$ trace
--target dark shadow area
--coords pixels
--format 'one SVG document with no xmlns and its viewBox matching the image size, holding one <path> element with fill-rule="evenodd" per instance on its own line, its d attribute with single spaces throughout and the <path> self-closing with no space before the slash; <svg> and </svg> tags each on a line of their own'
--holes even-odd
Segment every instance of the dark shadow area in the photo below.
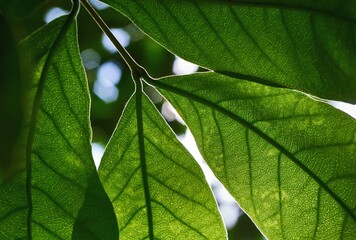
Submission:
<svg viewBox="0 0 356 240">
<path fill-rule="evenodd" d="M 97 240 L 101 239 L 104 240 L 115 240 L 119 239 L 118 225 L 117 221 L 112 204 L 110 200 L 102 186 L 100 180 L 96 171 L 94 171 L 89 181 L 83 204 L 79 212 L 73 227 L 72 239 L 77 240 L 88 240 L 86 239 Z"/>
<path fill-rule="evenodd" d="M 21 96 L 21 81 L 20 76 L 18 55 L 12 32 L 8 24 L 3 17 L 2 13 L 0 11 L 0 179 L 6 179 L 14 175 L 21 167 L 20 157 L 16 150 L 16 146 L 19 140 L 22 124 L 23 116 L 23 112 L 21 104 L 22 97 Z"/>
<path fill-rule="evenodd" d="M 264 239 L 262 235 L 255 225 L 247 215 L 243 213 L 238 219 L 237 223 L 236 224 L 233 228 L 228 231 L 229 239 L 234 240 L 262 240 Z"/>
</svg>

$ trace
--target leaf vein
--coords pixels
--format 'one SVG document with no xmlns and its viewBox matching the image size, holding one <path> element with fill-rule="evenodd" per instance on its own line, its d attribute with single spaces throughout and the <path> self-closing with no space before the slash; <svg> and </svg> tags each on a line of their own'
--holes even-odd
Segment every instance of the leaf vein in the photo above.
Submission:
<svg viewBox="0 0 356 240">
<path fill-rule="evenodd" d="M 33 220 L 31 221 L 34 223 L 44 230 L 49 233 L 54 237 L 58 239 L 65 240 L 62 238 L 48 227 L 44 226 L 43 224 L 38 222 L 39 221 Z"/>
<path fill-rule="evenodd" d="M 131 138 L 127 145 L 128 146 L 124 148 L 123 153 L 122 153 L 117 161 L 116 160 L 114 165 L 106 175 L 104 178 L 103 182 L 106 182 L 110 176 L 115 170 L 125 156 L 126 153 L 131 145 L 133 141 L 137 136 L 137 134 L 134 134 Z"/>
<path fill-rule="evenodd" d="M 177 216 L 169 209 L 163 204 L 160 202 L 154 199 L 150 200 L 154 203 L 155 203 L 163 208 L 172 216 L 177 220 L 183 224 L 184 225 L 191 229 L 195 232 L 199 234 L 201 236 L 206 239 L 208 239 L 204 234 L 197 229 L 192 226 L 191 226 L 185 222 L 180 218 Z"/>
<path fill-rule="evenodd" d="M 190 93 L 178 88 L 166 84 L 160 81 L 154 80 L 150 80 L 150 83 L 158 87 L 174 93 L 192 100 L 209 107 L 232 119 L 239 123 L 244 127 L 249 129 L 268 143 L 275 147 L 277 149 L 295 164 L 300 168 L 325 190 L 356 222 L 356 216 L 350 207 L 346 205 L 334 191 L 321 179 L 313 172 L 301 161 L 291 152 L 261 130 L 243 118 L 236 114 L 226 109 L 225 109 L 211 101 Z"/>
<path fill-rule="evenodd" d="M 160 184 L 174 193 L 185 199 L 194 203 L 202 207 L 210 212 L 212 210 L 207 207 L 207 206 L 202 203 L 195 200 L 191 198 L 190 198 L 177 190 L 176 190 L 170 186 L 169 186 L 164 182 L 157 178 L 153 175 L 152 174 L 148 174 L 149 178 L 150 177 Z"/>
<path fill-rule="evenodd" d="M 199 13 L 217 38 L 228 53 L 232 58 L 233 59 L 238 63 L 240 67 L 244 68 L 238 56 L 236 56 L 234 52 L 228 45 L 220 35 L 213 25 L 209 20 L 199 5 L 194 1 L 193 2 L 193 3 L 195 7 L 198 11 Z"/>
<path fill-rule="evenodd" d="M 145 137 L 145 141 L 146 140 L 161 154 L 168 160 L 173 163 L 187 172 L 188 172 L 194 177 L 201 182 L 203 182 L 202 181 L 199 176 L 198 176 L 188 168 L 180 164 L 173 159 L 169 156 L 164 153 L 161 148 L 160 148 L 152 141 L 149 138 Z"/>
<path fill-rule="evenodd" d="M 75 220 L 75 217 L 67 210 L 61 204 L 57 202 L 55 198 L 53 197 L 48 193 L 44 190 L 39 187 L 40 186 L 32 185 L 32 189 L 36 190 L 46 197 L 47 197 L 48 201 L 49 200 L 57 206 L 58 208 L 59 209 L 73 220 Z"/>
<path fill-rule="evenodd" d="M 126 188 L 129 184 L 133 178 L 134 176 L 140 168 L 140 166 L 136 167 L 138 168 L 135 168 L 133 172 L 132 172 L 128 178 L 128 179 L 123 186 L 119 193 L 112 199 L 112 203 L 116 202 L 120 196 L 125 190 Z"/>
<path fill-rule="evenodd" d="M 58 126 L 57 122 L 54 119 L 50 114 L 44 107 L 40 106 L 40 109 L 44 114 L 52 123 L 57 132 L 59 133 L 64 141 L 77 156 L 81 161 L 83 163 L 85 163 L 85 160 L 77 151 L 72 145 L 69 140 L 60 129 Z"/>
<path fill-rule="evenodd" d="M 17 207 L 8 212 L 4 214 L 0 217 L 0 222 L 5 220 L 5 219 L 18 212 L 22 210 L 26 210 L 28 208 L 25 206 L 19 206 L 21 207 Z"/>
</svg>

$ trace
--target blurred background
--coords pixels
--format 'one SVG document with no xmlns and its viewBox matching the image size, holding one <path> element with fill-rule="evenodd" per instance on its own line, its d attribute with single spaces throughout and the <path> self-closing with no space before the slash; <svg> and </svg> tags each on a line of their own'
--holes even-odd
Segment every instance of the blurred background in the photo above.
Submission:
<svg viewBox="0 0 356 240">
<path fill-rule="evenodd" d="M 78 28 L 79 44 L 84 66 L 87 74 L 91 97 L 91 122 L 93 130 L 93 141 L 92 146 L 95 163 L 98 168 L 105 147 L 119 119 L 127 101 L 134 91 L 134 85 L 129 70 L 111 43 L 83 8 L 78 17 Z M 96 0 L 90 0 L 116 37 L 134 58 L 141 65 L 154 77 L 187 74 L 206 70 L 173 55 L 143 33 L 126 18 L 106 5 Z M 146 86 L 145 91 L 177 135 L 179 140 L 184 144 L 201 166 L 216 198 L 222 216 L 229 234 L 229 239 L 263 239 L 263 237 L 252 222 L 238 206 L 230 195 L 209 169 L 201 156 L 192 135 L 171 105 L 167 102 L 152 88 Z M 6 18 L 11 27 L 15 40 L 18 42 L 43 25 L 67 13 L 71 7 L 71 1 L 56 0 L 46 1 L 26 17 L 11 16 Z M 32 1 L 24 1 L 28 3 Z"/>
</svg>

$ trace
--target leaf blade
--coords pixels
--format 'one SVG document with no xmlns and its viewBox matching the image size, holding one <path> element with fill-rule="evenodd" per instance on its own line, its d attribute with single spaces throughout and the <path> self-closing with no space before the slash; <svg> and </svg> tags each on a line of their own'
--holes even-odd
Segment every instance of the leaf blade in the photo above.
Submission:
<svg viewBox="0 0 356 240">
<path fill-rule="evenodd" d="M 98 235 L 110 237 L 106 239 L 118 239 L 116 221 L 110 201 L 100 183 L 91 154 L 91 131 L 89 119 L 90 106 L 89 94 L 84 69 L 82 65 L 77 42 L 77 32 L 75 19 L 73 11 L 68 18 L 64 17 L 54 21 L 40 29 L 22 42 L 20 48 L 24 54 L 23 59 L 23 64 L 27 74 L 28 93 L 27 100 L 29 135 L 29 140 L 26 144 L 29 157 L 27 165 L 27 189 L 29 209 L 27 224 L 28 238 L 36 238 L 83 239 L 90 231 L 92 237 Z M 96 227 L 91 228 L 96 221 L 101 228 Z M 97 204 L 94 209 L 91 204 Z"/>
<path fill-rule="evenodd" d="M 214 201 L 201 171 L 194 161 L 180 144 L 173 133 L 164 122 L 145 95 L 142 95 L 142 107 L 140 107 L 140 95 L 131 98 L 107 147 L 99 170 L 99 174 L 106 190 L 113 203 L 117 215 L 121 239 L 128 239 L 155 238 L 162 239 L 174 237 L 178 239 L 222 239 L 227 237 Z M 138 131 L 142 131 L 143 135 L 139 135 Z M 151 210 L 146 210 L 148 204 Z M 142 123 L 142 127 L 137 126 Z M 142 118 L 142 122 L 138 119 Z M 142 167 L 145 163 L 146 167 Z M 189 216 L 185 213 L 189 212 Z"/>
<path fill-rule="evenodd" d="M 276 85 L 299 90 L 323 98 L 352 102 L 356 102 L 355 60 L 356 44 L 354 38 L 356 33 L 355 14 L 355 7 L 353 1 L 345 1 L 341 3 L 334 1 L 328 1 L 312 4 L 308 1 L 297 1 L 287 4 L 282 1 L 215 1 L 184 1 L 176 2 L 168 0 L 143 1 L 127 1 L 107 0 L 106 2 L 126 15 L 146 33 L 172 52 L 190 61 L 212 70 L 241 79 L 245 79 L 270 85 Z"/>
<path fill-rule="evenodd" d="M 355 139 L 356 125 L 354 120 L 329 106 L 312 100 L 300 93 L 232 79 L 215 73 L 166 78 L 159 81 L 150 81 L 154 86 L 159 87 L 171 103 L 175 106 L 189 126 L 205 159 L 216 175 L 265 234 L 272 239 L 301 237 L 322 239 L 329 237 L 335 238 L 343 236 L 352 239 L 355 235 L 355 203 L 353 199 L 356 186 L 352 182 L 356 177 L 355 169 L 348 166 L 355 166 Z"/>
</svg>

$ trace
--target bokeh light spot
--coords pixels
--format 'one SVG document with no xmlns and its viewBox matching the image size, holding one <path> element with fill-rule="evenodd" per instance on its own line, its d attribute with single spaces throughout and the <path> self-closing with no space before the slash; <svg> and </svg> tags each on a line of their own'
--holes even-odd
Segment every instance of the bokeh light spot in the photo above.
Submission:
<svg viewBox="0 0 356 240">
<path fill-rule="evenodd" d="M 86 69 L 90 70 L 98 67 L 101 59 L 100 55 L 94 50 L 90 48 L 91 49 L 87 49 L 81 52 L 81 56 L 83 61 L 83 63 Z"/>
<path fill-rule="evenodd" d="M 109 62 L 106 62 L 101 65 L 100 66 L 98 70 L 97 76 L 100 81 L 104 81 L 109 82 L 114 85 L 120 82 L 122 72 L 118 65 L 111 61 L 107 61 Z"/>
<path fill-rule="evenodd" d="M 123 47 L 127 47 L 129 45 L 131 38 L 129 34 L 124 30 L 120 28 L 111 28 L 110 30 Z M 113 44 L 108 37 L 104 34 L 103 33 L 102 42 L 103 46 L 111 53 L 113 53 L 117 51 L 117 50 Z"/>
<path fill-rule="evenodd" d="M 104 147 L 103 145 L 99 143 L 93 142 L 92 145 L 92 153 L 95 165 L 98 170 L 98 166 L 99 167 L 103 154 L 104 154 Z"/>
<path fill-rule="evenodd" d="M 173 65 L 173 73 L 177 75 L 178 75 L 190 74 L 195 72 L 198 70 L 198 66 L 183 59 L 178 57 L 175 58 Z"/>
<path fill-rule="evenodd" d="M 116 86 L 119 82 L 121 78 L 122 72 L 118 65 L 111 61 L 108 61 L 99 66 L 99 68 L 97 74 L 97 79 L 94 83 L 93 90 L 96 95 L 105 102 L 109 103 L 113 102 L 117 100 L 119 94 L 119 90 Z"/>
<path fill-rule="evenodd" d="M 68 11 L 64 10 L 63 9 L 58 7 L 54 7 L 47 11 L 47 12 L 44 17 L 44 21 L 47 23 L 51 22 L 52 21 L 57 18 L 62 16 L 68 14 Z"/>
<path fill-rule="evenodd" d="M 90 4 L 96 9 L 99 10 L 103 10 L 109 7 L 108 5 L 100 1 L 96 0 L 89 0 Z"/>
</svg>

